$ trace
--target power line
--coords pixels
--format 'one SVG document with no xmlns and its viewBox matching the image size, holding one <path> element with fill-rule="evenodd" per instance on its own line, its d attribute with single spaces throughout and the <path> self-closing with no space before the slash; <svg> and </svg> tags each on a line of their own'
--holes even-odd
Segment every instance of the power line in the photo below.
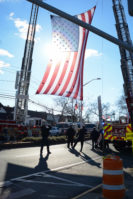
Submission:
<svg viewBox="0 0 133 199">
<path fill-rule="evenodd" d="M 33 104 L 35 104 L 39 106 L 44 108 L 49 111 L 53 111 L 51 112 L 55 111 L 60 113 L 61 111 L 50 108 L 49 108 L 46 106 L 34 101 L 30 99 L 28 101 Z M 7 94 L 4 94 L 0 93 L 0 98 L 13 99 L 15 100 L 15 96 Z"/>
</svg>

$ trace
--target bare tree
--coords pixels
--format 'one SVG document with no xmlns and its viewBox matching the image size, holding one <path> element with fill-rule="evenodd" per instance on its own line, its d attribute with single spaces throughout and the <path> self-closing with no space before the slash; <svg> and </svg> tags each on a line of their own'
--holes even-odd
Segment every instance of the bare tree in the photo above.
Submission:
<svg viewBox="0 0 133 199">
<path fill-rule="evenodd" d="M 99 119 L 98 107 L 98 103 L 96 102 L 92 102 L 94 103 L 90 103 L 86 106 L 87 110 L 85 113 L 85 121 L 87 122 L 91 122 L 93 120 L 98 121 Z M 112 115 L 113 112 L 115 112 L 111 110 L 110 105 L 109 103 L 105 103 L 107 104 L 102 104 L 102 112 L 105 119 L 109 119 Z"/>
<path fill-rule="evenodd" d="M 119 115 L 120 116 L 124 115 L 128 115 L 128 111 L 126 102 L 124 94 L 122 94 L 116 103 L 118 109 Z"/>
<path fill-rule="evenodd" d="M 59 109 L 61 113 L 60 115 L 60 119 L 58 120 L 63 121 L 64 121 L 64 116 L 70 116 L 71 122 L 77 121 L 78 114 L 77 113 L 74 108 L 74 104 L 75 105 L 72 98 L 58 97 L 57 97 L 55 101 L 56 109 L 58 108 L 58 111 Z"/>
</svg>

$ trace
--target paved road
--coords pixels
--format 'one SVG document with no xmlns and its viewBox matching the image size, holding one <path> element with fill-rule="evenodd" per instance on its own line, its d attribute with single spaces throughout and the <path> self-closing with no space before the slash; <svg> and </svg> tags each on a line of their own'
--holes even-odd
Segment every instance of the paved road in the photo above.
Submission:
<svg viewBox="0 0 133 199">
<path fill-rule="evenodd" d="M 16 149 L 4 150 L 0 152 L 0 199 L 32 199 L 36 198 L 40 199 L 55 198 L 62 199 L 73 198 L 78 195 L 88 190 L 93 190 L 96 186 L 100 187 L 102 180 L 102 171 L 103 155 L 100 150 L 91 151 L 91 142 L 86 140 L 82 153 L 79 153 L 80 148 L 80 144 L 76 145 L 76 150 L 67 150 L 66 144 L 50 146 L 50 150 L 53 153 L 47 156 L 45 148 L 44 149 L 43 157 L 40 157 L 40 147 L 35 147 Z M 126 175 L 127 181 L 127 186 L 129 189 L 133 176 L 133 163 L 131 159 L 132 154 L 128 155 L 127 154 L 122 157 L 124 160 L 124 170 Z M 117 153 L 111 146 L 112 150 L 108 153 Z M 97 193 L 101 196 L 101 189 L 97 189 Z"/>
</svg>

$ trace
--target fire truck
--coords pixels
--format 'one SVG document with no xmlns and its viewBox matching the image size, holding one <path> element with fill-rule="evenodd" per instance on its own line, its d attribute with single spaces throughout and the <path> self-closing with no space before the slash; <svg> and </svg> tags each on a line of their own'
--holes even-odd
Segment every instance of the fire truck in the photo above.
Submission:
<svg viewBox="0 0 133 199">
<path fill-rule="evenodd" d="M 26 126 L 20 125 L 17 124 L 16 121 L 8 120 L 0 120 L 0 141 L 7 141 L 11 140 L 11 141 L 15 140 L 19 140 L 24 137 L 27 136 L 27 130 Z"/>
<path fill-rule="evenodd" d="M 12 120 L 0 120 L 0 141 L 7 141 L 20 140 L 25 137 L 29 136 L 29 132 L 30 132 L 30 136 L 38 137 L 41 133 L 40 128 L 44 122 L 43 119 L 39 118 L 29 118 L 26 123 L 25 125 L 21 124 L 18 124 L 16 121 Z"/>
<path fill-rule="evenodd" d="M 110 122 L 106 123 L 105 121 L 103 128 L 104 132 L 104 140 L 108 140 L 109 142 L 113 143 L 114 147 L 119 151 L 125 150 L 126 149 L 133 148 L 133 134 L 131 124 L 130 124 L 126 122 L 122 123 L 121 120 L 118 122 Z"/>
</svg>

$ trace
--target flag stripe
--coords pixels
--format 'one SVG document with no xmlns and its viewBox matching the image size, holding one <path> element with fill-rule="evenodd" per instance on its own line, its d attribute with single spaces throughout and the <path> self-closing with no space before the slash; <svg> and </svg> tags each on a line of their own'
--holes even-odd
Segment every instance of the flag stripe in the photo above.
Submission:
<svg viewBox="0 0 133 199">
<path fill-rule="evenodd" d="M 72 76 L 76 76 L 74 75 L 75 71 L 76 67 L 75 68 L 77 56 L 77 52 L 74 52 L 74 57 L 72 61 L 71 68 L 69 72 L 65 83 L 63 88 L 59 94 L 61 97 L 63 94 L 64 93 L 67 91 L 68 85 L 70 84 L 70 80 L 74 77 Z"/>
<path fill-rule="evenodd" d="M 51 93 L 52 95 L 56 94 L 56 93 L 61 85 L 65 75 L 67 69 L 69 64 L 70 52 L 67 59 L 65 62 L 61 75 L 59 75 L 59 79 L 57 76 L 57 82 L 58 80 L 57 84 L 56 84 L 54 89 Z"/>
<path fill-rule="evenodd" d="M 58 73 L 60 65 L 60 62 L 58 62 L 55 67 L 53 74 L 50 80 L 49 84 L 44 92 L 44 94 L 47 94 L 49 91 L 51 87 L 54 83 L 56 77 Z"/>
<path fill-rule="evenodd" d="M 43 87 L 45 83 L 45 80 L 46 82 L 49 75 L 52 63 L 51 59 L 50 62 L 47 66 L 43 79 L 36 93 L 39 94 L 42 90 Z"/>
</svg>

